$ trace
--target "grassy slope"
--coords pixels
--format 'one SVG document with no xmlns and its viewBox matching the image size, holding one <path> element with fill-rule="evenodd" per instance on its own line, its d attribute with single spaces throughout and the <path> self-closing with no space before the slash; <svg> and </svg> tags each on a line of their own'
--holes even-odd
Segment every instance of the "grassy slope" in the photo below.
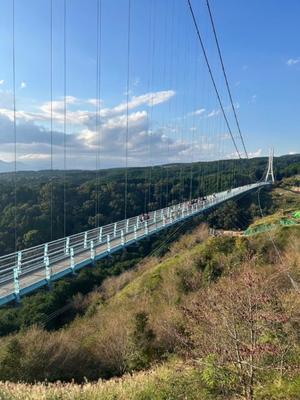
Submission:
<svg viewBox="0 0 300 400">
<path fill-rule="evenodd" d="M 101 294 L 95 293 L 90 300 L 90 307 L 85 317 L 80 318 L 63 331 L 73 335 L 80 330 L 84 330 L 85 334 L 89 333 L 85 340 L 92 340 L 101 325 L 107 323 L 107 317 L 111 320 L 120 318 L 120 314 L 126 313 L 124 321 L 132 317 L 132 310 L 144 309 L 151 310 L 152 327 L 157 328 L 155 321 L 156 315 L 160 321 L 164 315 L 163 310 L 167 303 L 170 312 L 170 303 L 177 304 L 185 293 L 182 286 L 183 278 L 200 279 L 199 287 L 208 282 L 209 278 L 202 275 L 196 277 L 197 271 L 196 264 L 201 262 L 214 247 L 216 258 L 221 256 L 224 267 L 238 263 L 243 257 L 246 242 L 262 256 L 268 246 L 267 239 L 262 245 L 262 238 L 258 239 L 224 238 L 224 244 L 231 240 L 235 255 L 231 254 L 222 247 L 222 239 L 214 239 L 210 238 L 200 244 L 206 233 L 202 230 L 198 231 L 185 237 L 175 244 L 168 255 L 162 260 L 153 259 L 146 262 L 137 270 L 125 273 L 117 278 L 110 278 L 104 283 Z M 58 399 L 102 400 L 115 399 L 125 400 L 169 399 L 218 399 L 215 395 L 211 397 L 200 378 L 199 371 L 182 363 L 177 357 L 147 371 L 139 372 L 108 381 L 102 381 L 92 384 L 79 385 L 71 383 L 64 385 L 60 383 L 48 386 L 40 385 L 12 384 L 0 384 L 0 399 L 39 399 L 43 398 L 51 400 Z M 288 399 L 297 399 L 300 394 L 299 387 L 293 382 L 288 383 L 283 387 L 272 387 L 277 397 L 271 397 L 276 399 L 282 398 L 277 394 L 284 390 Z M 284 227 L 277 237 L 278 243 L 283 249 L 288 245 Z M 289 235 L 289 242 L 294 238 L 299 238 L 299 228 L 294 228 Z M 192 275 L 185 276 L 188 270 Z"/>
<path fill-rule="evenodd" d="M 298 194 L 288 190 L 290 188 L 291 178 L 289 179 L 285 179 L 280 186 L 274 188 L 271 192 L 271 196 L 272 208 L 275 212 L 262 218 L 258 218 L 254 223 L 250 225 L 250 229 L 264 224 L 274 224 L 279 222 L 283 218 L 289 217 L 293 212 L 300 210 L 300 193 Z M 296 177 L 293 177 L 292 183 L 296 181 Z M 300 177 L 299 180 L 300 183 Z"/>
<path fill-rule="evenodd" d="M 115 379 L 108 381 L 102 381 L 92 384 L 79 385 L 73 384 L 64 384 L 58 383 L 47 386 L 40 384 L 34 385 L 20 384 L 0 383 L 0 400 L 28 399 L 37 400 L 43 399 L 52 400 L 117 400 L 179 400 L 190 399 L 188 400 L 212 399 L 200 383 L 199 376 L 196 370 L 190 367 L 184 366 L 181 362 L 169 363 L 163 366 L 156 367 L 149 371 L 145 371 Z"/>
</svg>

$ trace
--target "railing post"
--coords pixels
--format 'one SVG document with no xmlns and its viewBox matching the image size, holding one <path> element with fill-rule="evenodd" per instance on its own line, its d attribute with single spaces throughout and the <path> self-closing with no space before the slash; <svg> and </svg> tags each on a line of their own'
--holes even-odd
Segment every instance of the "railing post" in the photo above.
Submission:
<svg viewBox="0 0 300 400">
<path fill-rule="evenodd" d="M 21 270 L 21 265 L 22 253 L 20 250 L 17 255 L 17 265 L 18 271 L 20 274 Z"/>
<path fill-rule="evenodd" d="M 117 223 L 114 223 L 113 236 L 116 237 L 117 231 Z"/>
<path fill-rule="evenodd" d="M 44 259 L 45 261 L 45 257 L 49 256 L 48 255 L 48 244 L 47 242 L 44 246 Z"/>
<path fill-rule="evenodd" d="M 126 233 L 128 233 L 129 229 L 129 219 L 127 219 L 126 222 Z"/>
<path fill-rule="evenodd" d="M 49 260 L 49 256 L 47 255 L 45 256 L 44 256 L 45 272 L 46 278 L 48 285 L 50 285 L 51 277 L 51 271 L 52 273 Z"/>
<path fill-rule="evenodd" d="M 163 209 L 161 209 L 160 212 L 161 215 L 160 216 L 161 221 L 163 218 Z"/>
<path fill-rule="evenodd" d="M 14 274 L 14 291 L 17 303 L 18 302 L 20 301 L 20 290 L 19 279 L 19 275 L 18 268 L 14 268 L 13 272 Z"/>
<path fill-rule="evenodd" d="M 148 227 L 148 223 L 149 222 L 145 221 L 145 235 L 148 235 L 149 232 Z"/>
<path fill-rule="evenodd" d="M 134 226 L 134 237 L 136 241 L 137 239 L 137 228 L 138 227 Z"/>
<path fill-rule="evenodd" d="M 51 272 L 49 259 L 48 252 L 48 244 L 47 242 L 44 246 L 44 256 L 45 274 L 48 285 L 50 284 L 51 278 Z"/>
<path fill-rule="evenodd" d="M 101 226 L 99 229 L 99 243 L 103 242 L 102 241 L 103 229 Z"/>
<path fill-rule="evenodd" d="M 139 217 L 140 216 L 136 217 L 136 228 L 139 228 L 139 220 L 140 222 Z"/>
<path fill-rule="evenodd" d="M 87 232 L 85 232 L 84 235 L 84 249 L 88 248 L 87 247 Z"/>
<path fill-rule="evenodd" d="M 94 242 L 95 241 L 91 240 L 90 245 L 91 259 L 93 260 L 95 259 L 95 255 Z"/>
<path fill-rule="evenodd" d="M 157 215 L 157 211 L 156 210 L 154 211 L 153 222 L 156 223 Z"/>
<path fill-rule="evenodd" d="M 111 235 L 107 234 L 107 251 L 110 252 L 111 251 L 110 236 Z"/>
<path fill-rule="evenodd" d="M 123 247 L 125 245 L 124 236 L 124 232 L 125 231 L 121 230 L 121 243 Z"/>
<path fill-rule="evenodd" d="M 75 264 L 74 261 L 74 249 L 72 246 L 70 249 L 70 265 L 74 273 Z"/>
<path fill-rule="evenodd" d="M 163 216 L 163 225 L 165 228 L 166 224 L 166 218 L 164 214 Z"/>
<path fill-rule="evenodd" d="M 170 215 L 170 207 L 168 207 L 167 210 L 167 216 L 169 219 Z"/>
<path fill-rule="evenodd" d="M 65 254 L 68 255 L 69 255 L 70 245 L 70 238 L 68 237 L 67 236 L 66 241 Z"/>
</svg>

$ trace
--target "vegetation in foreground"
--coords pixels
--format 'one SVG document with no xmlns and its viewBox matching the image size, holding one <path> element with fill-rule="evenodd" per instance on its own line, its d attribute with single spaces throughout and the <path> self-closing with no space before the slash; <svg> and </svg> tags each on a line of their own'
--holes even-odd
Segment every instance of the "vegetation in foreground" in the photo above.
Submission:
<svg viewBox="0 0 300 400">
<path fill-rule="evenodd" d="M 3 338 L 0 344 L 0 380 L 32 382 L 43 381 L 95 381 L 100 378 L 113 378 L 112 380 L 80 385 L 74 383 L 49 385 L 0 384 L 2 399 L 28 399 L 41 398 L 52 399 L 207 399 L 298 399 L 300 394 L 300 363 L 299 314 L 300 298 L 296 283 L 300 281 L 300 232 L 298 227 L 279 229 L 273 233 L 283 259 L 281 263 L 267 235 L 258 235 L 252 238 L 230 237 L 209 238 L 204 226 L 191 234 L 185 236 L 173 245 L 169 253 L 161 258 L 148 259 L 135 269 L 105 280 L 100 290 L 80 300 L 85 303 L 85 314 L 60 331 L 47 332 L 37 327 Z"/>
</svg>

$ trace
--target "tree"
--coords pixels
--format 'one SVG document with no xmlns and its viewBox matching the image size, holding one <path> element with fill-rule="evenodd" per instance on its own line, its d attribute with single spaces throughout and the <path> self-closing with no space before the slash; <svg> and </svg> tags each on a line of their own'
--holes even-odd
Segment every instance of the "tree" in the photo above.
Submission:
<svg viewBox="0 0 300 400">
<path fill-rule="evenodd" d="M 203 365 L 203 378 L 212 391 L 223 393 L 231 391 L 235 394 L 242 395 L 244 399 L 253 400 L 255 384 L 267 373 L 282 368 L 282 353 L 286 354 L 289 344 L 284 333 L 288 321 L 288 317 L 280 303 L 278 290 L 266 278 L 263 273 L 259 273 L 247 267 L 241 274 L 221 279 L 215 286 L 197 294 L 191 304 L 183 309 L 188 322 L 187 331 L 183 337 L 184 348 L 187 353 Z"/>
<path fill-rule="evenodd" d="M 28 247 L 34 246 L 39 244 L 41 240 L 40 237 L 41 235 L 39 231 L 37 230 L 31 230 L 26 233 L 25 233 L 23 237 L 23 241 L 25 248 Z"/>
</svg>

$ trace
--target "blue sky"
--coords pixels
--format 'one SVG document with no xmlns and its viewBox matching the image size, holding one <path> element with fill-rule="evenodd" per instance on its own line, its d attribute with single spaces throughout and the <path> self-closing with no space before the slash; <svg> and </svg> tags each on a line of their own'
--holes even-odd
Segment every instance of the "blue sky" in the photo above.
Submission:
<svg viewBox="0 0 300 400">
<path fill-rule="evenodd" d="M 185 0 L 131 0 L 130 71 L 129 78 L 128 165 L 144 165 L 166 162 L 234 157 L 234 150 L 216 100 Z M 269 146 L 274 146 L 276 154 L 300 152 L 299 143 L 300 107 L 299 84 L 300 65 L 299 28 L 300 2 L 296 0 L 281 2 L 274 0 L 225 0 L 211 0 L 222 51 L 247 148 L 251 156 L 267 154 Z M 100 124 L 95 129 L 95 118 L 97 110 L 96 85 L 96 21 L 97 0 L 67 0 L 67 167 L 72 168 L 95 168 L 96 158 L 100 155 L 101 167 L 124 166 L 124 141 L 127 123 L 127 31 L 128 0 L 102 0 L 101 38 L 101 101 L 98 109 Z M 49 168 L 50 162 L 50 60 L 50 0 L 15 0 L 17 110 L 18 168 Z M 0 29 L 0 159 L 8 162 L 14 160 L 12 137 L 12 0 L 1 0 Z M 53 26 L 54 160 L 54 168 L 61 168 L 63 151 L 63 0 L 53 0 Z M 204 0 L 193 0 L 195 11 L 226 111 L 235 135 L 237 131 L 232 117 Z M 238 137 L 237 142 L 242 152 Z"/>
</svg>

